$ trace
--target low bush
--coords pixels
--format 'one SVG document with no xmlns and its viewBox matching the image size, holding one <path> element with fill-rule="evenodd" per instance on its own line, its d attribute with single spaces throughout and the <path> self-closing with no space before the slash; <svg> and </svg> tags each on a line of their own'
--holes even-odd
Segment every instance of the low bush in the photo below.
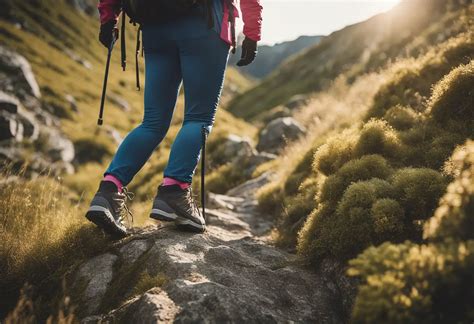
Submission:
<svg viewBox="0 0 474 324">
<path fill-rule="evenodd" d="M 387 158 L 394 158 L 400 156 L 401 144 L 396 131 L 385 121 L 373 119 L 366 123 L 361 130 L 359 139 L 354 149 L 356 156 L 361 156 L 371 154 L 378 154 Z"/>
<path fill-rule="evenodd" d="M 432 169 L 425 169 L 405 168 L 397 171 L 391 180 L 399 198 L 399 201 L 406 211 L 407 221 L 420 220 L 424 220 L 431 216 L 438 205 L 439 200 L 446 188 L 447 183 L 442 174 Z"/>
<path fill-rule="evenodd" d="M 474 312 L 472 308 L 472 300 L 474 300 L 474 240 L 459 244 L 455 243 L 419 245 L 409 242 L 399 245 L 386 243 L 377 248 L 373 247 L 368 249 L 356 259 L 351 261 L 350 275 L 363 277 L 363 283 L 359 288 L 352 314 L 352 323 L 471 323 L 474 319 Z"/>
<path fill-rule="evenodd" d="M 412 109 L 408 107 L 404 107 L 399 105 L 396 105 L 388 110 L 385 114 L 383 118 L 393 127 L 398 130 L 406 130 L 411 128 L 419 122 L 419 117 L 416 112 Z"/>
<path fill-rule="evenodd" d="M 318 196 L 320 201 L 337 202 L 342 196 L 344 192 L 351 183 L 359 181 L 368 180 L 372 178 L 386 179 L 392 174 L 393 170 L 385 159 L 379 155 L 367 155 L 357 159 L 351 160 L 342 167 L 337 173 L 332 175 L 326 179 L 322 186 Z"/>
<path fill-rule="evenodd" d="M 314 159 L 314 167 L 315 171 L 320 172 L 327 176 L 334 174 L 342 166 L 353 158 L 353 149 L 357 141 L 357 137 L 352 130 L 347 130 L 340 134 L 332 137 L 316 151 Z"/>
<path fill-rule="evenodd" d="M 474 312 L 471 304 L 474 299 L 474 181 L 474 143 L 470 140 L 463 149 L 456 150 L 451 162 L 458 168 L 457 177 L 450 185 L 433 217 L 425 224 L 424 233 L 425 243 L 420 245 L 410 242 L 397 245 L 386 243 L 378 247 L 370 247 L 350 263 L 349 275 L 362 278 L 362 284 L 359 288 L 352 315 L 352 323 L 471 323 L 474 319 Z"/>
<path fill-rule="evenodd" d="M 457 175 L 456 180 L 448 186 L 447 192 L 443 197 L 441 201 L 440 206 L 433 217 L 426 223 L 424 231 L 425 238 L 436 241 L 445 239 L 454 238 L 462 240 L 474 240 L 474 141 L 469 141 L 466 145 L 456 151 L 451 160 L 456 171 L 452 172 Z"/>
<path fill-rule="evenodd" d="M 460 132 L 464 135 L 474 137 L 474 59 L 470 64 L 460 66 L 452 71 L 433 87 L 433 93 L 428 105 L 428 114 L 437 122 L 441 125 L 455 132 Z"/>
</svg>

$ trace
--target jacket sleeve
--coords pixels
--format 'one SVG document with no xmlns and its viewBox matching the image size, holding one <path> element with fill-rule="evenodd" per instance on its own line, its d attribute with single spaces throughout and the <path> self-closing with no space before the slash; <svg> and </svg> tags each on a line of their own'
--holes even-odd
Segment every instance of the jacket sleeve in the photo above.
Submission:
<svg viewBox="0 0 474 324">
<path fill-rule="evenodd" d="M 101 25 L 111 20 L 113 20 L 117 21 L 120 13 L 120 0 L 100 0 L 98 6 L 99 13 Z"/>
<path fill-rule="evenodd" d="M 240 7 L 242 14 L 242 18 L 244 23 L 244 27 L 243 32 L 245 36 L 255 41 L 261 41 L 262 16 L 262 12 L 263 8 L 261 4 L 261 0 L 240 0 Z"/>
</svg>

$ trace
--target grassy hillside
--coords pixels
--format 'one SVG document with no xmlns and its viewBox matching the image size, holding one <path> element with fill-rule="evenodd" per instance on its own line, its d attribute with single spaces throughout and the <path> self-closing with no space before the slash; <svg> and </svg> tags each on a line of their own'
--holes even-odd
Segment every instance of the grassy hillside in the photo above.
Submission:
<svg viewBox="0 0 474 324">
<path fill-rule="evenodd" d="M 235 98 L 229 106 L 229 110 L 238 116 L 248 119 L 252 119 L 263 111 L 270 109 L 280 104 L 285 104 L 292 96 L 327 89 L 338 75 L 344 74 L 350 82 L 362 74 L 372 71 L 376 71 L 392 60 L 399 58 L 415 56 L 427 50 L 432 44 L 441 42 L 458 33 L 466 30 L 466 22 L 469 18 L 465 14 L 461 20 L 456 8 L 465 7 L 464 1 L 418 0 L 408 0 L 403 2 L 390 12 L 378 15 L 364 22 L 347 27 L 328 36 L 319 44 L 288 61 L 256 87 Z"/>
<path fill-rule="evenodd" d="M 474 4 L 447 13 L 431 23 L 418 38 L 399 50 L 409 56 L 393 61 L 388 59 L 374 72 L 355 77 L 350 70 L 333 82 L 327 91 L 313 94 L 313 102 L 296 116 L 322 116 L 320 122 L 311 127 L 308 137 L 289 149 L 275 165 L 287 165 L 288 169 L 278 171 L 278 179 L 260 190 L 259 203 L 261 211 L 278 215 L 278 224 L 273 235 L 278 245 L 297 251 L 303 260 L 317 270 L 325 260 L 335 260 L 341 264 L 352 263 L 351 274 L 362 278 L 352 317 L 358 323 L 455 322 L 474 318 L 467 302 L 472 291 L 472 237 L 463 234 L 461 222 L 472 228 L 472 189 L 454 190 L 454 186 L 470 186 L 472 179 L 469 171 L 460 172 L 458 168 L 470 170 L 471 143 L 463 146 L 467 139 L 474 139 L 474 20 Z M 435 37 L 431 35 L 446 35 L 446 21 L 456 21 L 447 38 Z M 434 228 L 449 226 L 449 233 L 439 239 Z M 434 257 L 443 260 L 439 268 L 434 268 Z M 332 114 L 331 108 L 337 108 L 335 119 L 323 113 Z M 450 299 L 456 300 L 456 306 L 445 305 Z M 456 198 L 454 191 L 464 198 Z M 445 225 L 439 225 L 441 216 Z M 451 158 L 454 150 L 459 153 Z"/>
</svg>

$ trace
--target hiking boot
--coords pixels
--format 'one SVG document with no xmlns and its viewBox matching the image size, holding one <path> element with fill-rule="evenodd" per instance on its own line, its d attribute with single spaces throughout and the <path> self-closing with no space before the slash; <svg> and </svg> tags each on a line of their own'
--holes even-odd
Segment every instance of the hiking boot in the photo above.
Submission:
<svg viewBox="0 0 474 324">
<path fill-rule="evenodd" d="M 125 237 L 127 234 L 127 230 L 123 222 L 124 216 L 132 215 L 126 205 L 127 199 L 131 199 L 131 193 L 128 193 L 124 187 L 124 193 L 120 193 L 114 183 L 107 181 L 102 181 L 97 192 L 92 201 L 89 209 L 85 217 L 109 234 L 118 237 Z"/>
<path fill-rule="evenodd" d="M 205 221 L 200 212 L 196 204 L 192 194 L 191 188 L 183 189 L 178 185 L 170 185 L 168 186 L 159 186 L 157 195 L 154 201 L 150 217 L 157 220 L 164 221 L 174 221 L 178 228 L 198 232 L 204 232 L 206 227 Z"/>
</svg>

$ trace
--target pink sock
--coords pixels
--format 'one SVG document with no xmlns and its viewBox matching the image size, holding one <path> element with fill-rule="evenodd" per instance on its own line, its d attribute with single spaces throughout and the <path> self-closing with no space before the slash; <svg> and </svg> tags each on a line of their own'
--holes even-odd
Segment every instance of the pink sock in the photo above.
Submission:
<svg viewBox="0 0 474 324">
<path fill-rule="evenodd" d="M 120 180 L 115 177 L 116 176 L 110 175 L 109 174 L 104 177 L 103 181 L 108 181 L 114 183 L 117 187 L 119 192 L 121 193 L 122 191 L 123 186 Z"/>
<path fill-rule="evenodd" d="M 181 189 L 186 189 L 190 187 L 190 184 L 188 183 L 182 182 L 171 178 L 165 177 L 162 184 L 164 186 L 175 185 L 179 185 Z"/>
</svg>

